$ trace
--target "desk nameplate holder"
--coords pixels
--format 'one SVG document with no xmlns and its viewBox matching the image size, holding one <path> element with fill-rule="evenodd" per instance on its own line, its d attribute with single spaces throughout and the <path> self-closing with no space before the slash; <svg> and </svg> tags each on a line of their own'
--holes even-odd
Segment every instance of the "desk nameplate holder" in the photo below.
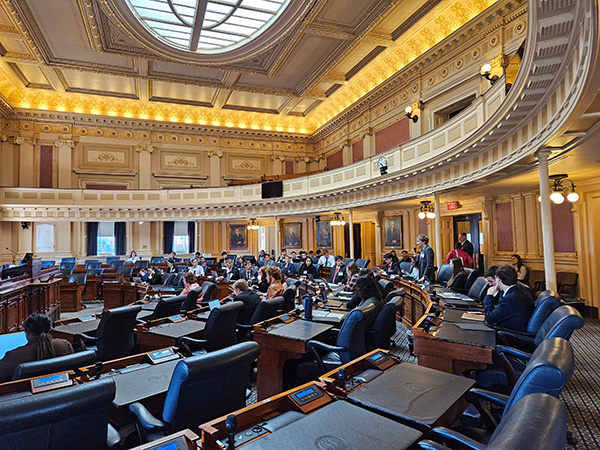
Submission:
<svg viewBox="0 0 600 450">
<path fill-rule="evenodd" d="M 176 315 L 169 317 L 168 320 L 174 323 L 182 322 L 182 321 L 186 320 L 186 317 L 184 316 L 179 315 Z"/>
<path fill-rule="evenodd" d="M 153 364 L 158 364 L 175 359 L 179 359 L 179 354 L 175 352 L 172 348 L 167 348 L 148 353 L 149 360 Z"/>
<path fill-rule="evenodd" d="M 70 379 L 68 372 L 39 377 L 31 380 L 31 392 L 35 394 L 36 393 L 52 390 L 72 385 L 74 381 Z"/>
<path fill-rule="evenodd" d="M 82 322 L 86 322 L 91 321 L 96 319 L 95 315 L 87 315 L 89 316 L 84 316 L 79 318 L 80 321 Z"/>
</svg>

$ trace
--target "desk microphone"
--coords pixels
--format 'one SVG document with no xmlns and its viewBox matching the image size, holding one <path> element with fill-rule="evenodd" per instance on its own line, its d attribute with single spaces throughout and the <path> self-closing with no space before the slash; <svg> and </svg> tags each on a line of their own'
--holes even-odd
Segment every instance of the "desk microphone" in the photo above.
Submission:
<svg viewBox="0 0 600 450">
<path fill-rule="evenodd" d="M 345 388 L 345 384 L 347 377 L 346 369 L 344 368 L 340 368 L 338 371 L 338 377 L 339 385 L 341 388 Z"/>
<path fill-rule="evenodd" d="M 234 414 L 232 414 L 227 416 L 225 425 L 228 436 L 228 449 L 235 449 L 235 435 L 237 428 L 237 416 Z"/>
<path fill-rule="evenodd" d="M 95 365 L 95 369 L 96 379 L 100 379 L 100 375 L 101 375 L 103 365 L 102 361 L 97 361 Z"/>
</svg>

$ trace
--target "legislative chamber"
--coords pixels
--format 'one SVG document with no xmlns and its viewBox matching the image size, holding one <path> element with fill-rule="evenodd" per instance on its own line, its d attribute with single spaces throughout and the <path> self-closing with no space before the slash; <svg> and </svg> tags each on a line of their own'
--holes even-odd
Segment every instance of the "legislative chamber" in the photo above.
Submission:
<svg viewBox="0 0 600 450">
<path fill-rule="evenodd" d="M 383 0 L 6 0 L 0 8 L 0 449 L 192 449 L 347 448 L 447 449 L 462 448 L 563 449 L 600 447 L 600 430 L 597 423 L 600 341 L 599 300 L 600 196 L 598 144 L 600 125 L 600 9 L 592 0 L 387 1 Z"/>
</svg>

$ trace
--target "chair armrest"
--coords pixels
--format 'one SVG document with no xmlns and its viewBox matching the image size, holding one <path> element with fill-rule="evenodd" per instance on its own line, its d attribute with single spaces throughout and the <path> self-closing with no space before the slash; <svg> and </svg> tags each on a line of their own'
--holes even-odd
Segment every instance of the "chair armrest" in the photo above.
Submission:
<svg viewBox="0 0 600 450">
<path fill-rule="evenodd" d="M 252 330 L 254 325 L 248 324 L 242 324 L 238 323 L 237 322 L 236 327 L 240 330 L 248 332 Z"/>
<path fill-rule="evenodd" d="M 465 397 L 469 403 L 473 403 L 477 400 L 482 399 L 503 407 L 505 407 L 510 396 L 483 389 L 477 388 L 472 388 L 466 393 Z"/>
<path fill-rule="evenodd" d="M 531 333 L 524 331 L 520 331 L 502 327 L 498 325 L 494 325 L 493 328 L 498 332 L 509 334 L 519 339 L 531 340 L 533 343 L 533 341 L 535 337 L 535 333 Z"/>
<path fill-rule="evenodd" d="M 134 413 L 137 419 L 142 427 L 148 430 L 164 430 L 167 428 L 168 424 L 156 418 L 139 402 L 135 402 L 129 406 L 129 410 Z"/>
<path fill-rule="evenodd" d="M 307 342 L 306 347 L 307 350 L 316 349 L 333 352 L 338 352 L 346 350 L 346 348 L 327 344 L 323 343 L 319 341 L 314 341 L 312 340 Z"/>
<path fill-rule="evenodd" d="M 481 450 L 485 449 L 485 445 L 478 442 L 451 429 L 443 427 L 437 427 L 430 431 L 429 437 L 445 444 L 451 444 L 449 443 L 459 444 L 463 448 L 467 448 L 475 450 Z M 451 445 L 451 449 L 455 447 L 454 445 Z"/>
<path fill-rule="evenodd" d="M 77 333 L 79 334 L 75 334 L 73 339 L 81 339 L 86 341 L 90 341 L 94 342 L 98 340 L 96 337 L 87 335 L 88 334 L 82 333 Z"/>
<path fill-rule="evenodd" d="M 121 442 L 121 437 L 119 433 L 112 425 L 108 424 L 107 437 L 107 447 L 109 448 L 113 448 L 118 446 Z"/>
<path fill-rule="evenodd" d="M 176 344 L 183 352 L 187 356 L 192 356 L 193 352 L 192 352 L 191 348 L 195 348 L 199 349 L 203 348 L 209 342 L 206 340 L 201 340 L 195 339 L 188 337 L 182 337 L 177 339 Z"/>
<path fill-rule="evenodd" d="M 501 344 L 508 345 L 514 347 L 519 347 L 523 345 L 530 347 L 535 345 L 534 336 L 530 336 L 522 334 L 513 330 L 499 330 L 496 334 L 498 339 Z"/>
<path fill-rule="evenodd" d="M 513 356 L 523 360 L 526 362 L 531 359 L 532 354 L 512 347 L 501 345 L 496 346 L 496 353 L 503 353 L 507 355 Z"/>
<path fill-rule="evenodd" d="M 418 442 L 418 444 L 419 448 L 427 450 L 451 450 L 450 448 L 442 444 L 440 444 L 430 440 L 423 440 Z"/>
</svg>

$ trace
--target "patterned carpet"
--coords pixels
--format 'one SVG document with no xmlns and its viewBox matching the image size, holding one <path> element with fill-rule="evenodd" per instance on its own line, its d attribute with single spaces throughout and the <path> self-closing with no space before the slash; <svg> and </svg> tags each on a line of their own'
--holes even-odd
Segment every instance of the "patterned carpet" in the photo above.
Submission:
<svg viewBox="0 0 600 450">
<path fill-rule="evenodd" d="M 585 326 L 581 329 L 575 331 L 570 341 L 573 345 L 576 360 L 575 369 L 572 377 L 560 397 L 567 409 L 568 419 L 568 429 L 572 432 L 576 442 L 576 446 L 567 446 L 566 449 L 600 449 L 600 320 L 592 319 L 585 319 Z M 416 363 L 416 357 L 410 355 L 408 344 L 408 330 L 401 324 L 397 322 L 397 331 L 393 338 L 395 343 L 390 352 L 407 362 Z"/>
</svg>

